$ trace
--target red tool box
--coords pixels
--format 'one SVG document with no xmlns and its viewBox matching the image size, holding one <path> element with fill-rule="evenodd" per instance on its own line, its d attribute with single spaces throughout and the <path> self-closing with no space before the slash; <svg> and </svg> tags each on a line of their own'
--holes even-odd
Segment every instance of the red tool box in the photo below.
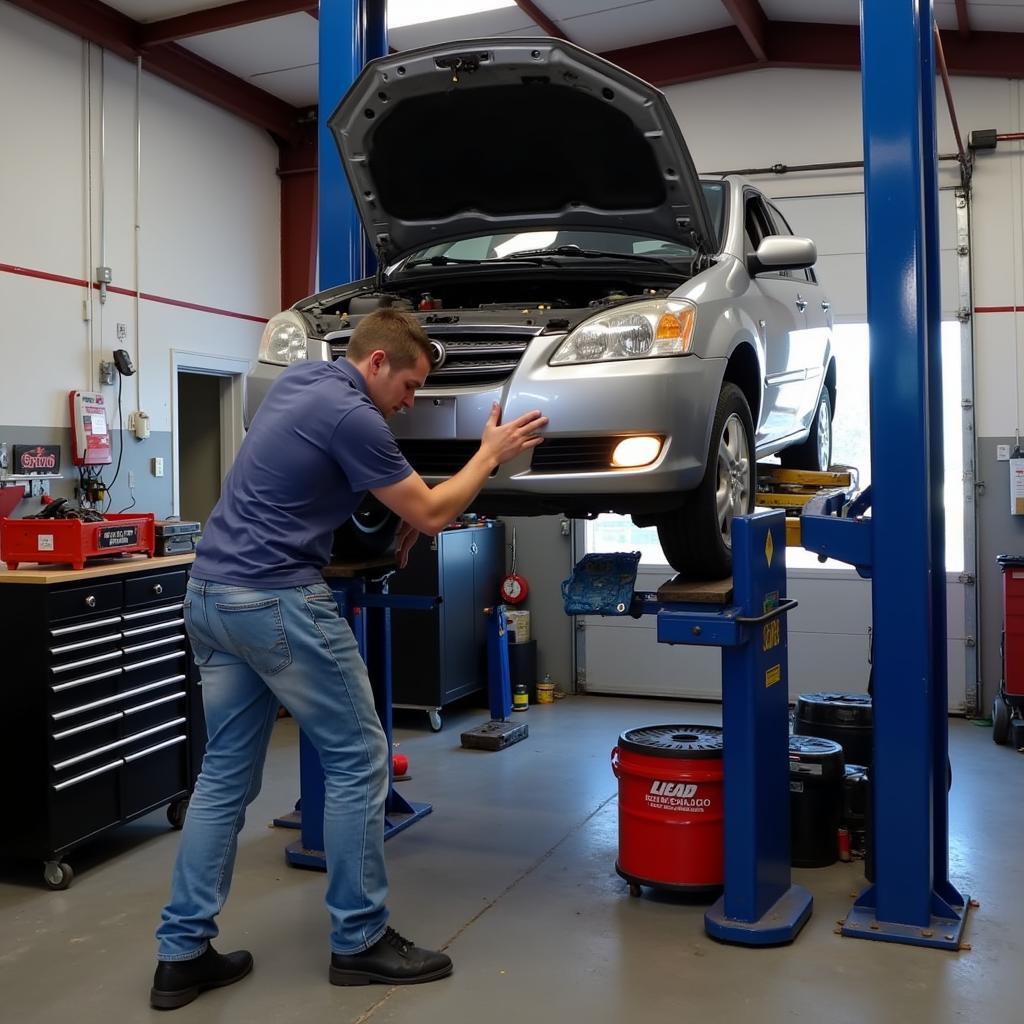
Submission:
<svg viewBox="0 0 1024 1024">
<path fill-rule="evenodd" d="M 70 564 L 75 569 L 83 568 L 87 559 L 117 554 L 140 553 L 154 554 L 155 538 L 154 513 L 143 513 L 134 515 L 111 514 L 96 522 L 83 522 L 75 518 L 29 519 L 0 519 L 0 549 L 8 570 L 16 569 L 21 562 Z"/>
</svg>

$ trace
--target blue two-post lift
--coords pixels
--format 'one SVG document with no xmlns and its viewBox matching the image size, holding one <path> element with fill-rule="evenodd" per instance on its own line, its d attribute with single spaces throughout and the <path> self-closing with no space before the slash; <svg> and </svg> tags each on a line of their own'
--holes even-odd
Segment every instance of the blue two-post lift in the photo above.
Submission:
<svg viewBox="0 0 1024 1024">
<path fill-rule="evenodd" d="M 862 0 L 862 72 L 867 244 L 872 488 L 856 509 L 864 516 L 837 518 L 828 507 L 802 517 L 803 546 L 851 565 L 871 580 L 874 633 L 874 734 L 873 799 L 876 882 L 859 897 L 842 927 L 843 935 L 951 949 L 959 949 L 969 903 L 948 878 L 947 707 L 945 586 L 935 85 L 932 0 Z M 811 895 L 789 879 L 786 724 L 785 529 L 780 512 L 743 517 L 734 524 L 735 571 L 731 601 L 717 609 L 641 594 L 635 610 L 658 615 L 659 642 L 715 644 L 723 647 L 723 717 L 725 729 L 726 869 L 724 895 L 705 917 L 707 932 L 724 941 L 753 945 L 791 941 L 811 913 Z M 386 51 L 385 0 L 320 0 L 319 187 L 319 269 L 322 283 L 350 280 L 373 269 L 350 193 L 326 121 L 365 62 Z"/>
</svg>

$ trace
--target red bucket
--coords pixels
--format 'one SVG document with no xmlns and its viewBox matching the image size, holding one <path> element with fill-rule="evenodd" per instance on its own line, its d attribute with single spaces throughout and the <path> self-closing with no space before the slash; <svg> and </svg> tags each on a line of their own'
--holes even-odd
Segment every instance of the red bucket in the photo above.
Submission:
<svg viewBox="0 0 1024 1024">
<path fill-rule="evenodd" d="M 612 769 L 619 782 L 619 854 L 615 870 L 634 887 L 644 884 L 667 889 L 695 891 L 721 888 L 724 882 L 722 729 L 715 727 L 691 725 L 661 725 L 630 730 L 620 735 L 618 746 L 612 752 Z"/>
</svg>

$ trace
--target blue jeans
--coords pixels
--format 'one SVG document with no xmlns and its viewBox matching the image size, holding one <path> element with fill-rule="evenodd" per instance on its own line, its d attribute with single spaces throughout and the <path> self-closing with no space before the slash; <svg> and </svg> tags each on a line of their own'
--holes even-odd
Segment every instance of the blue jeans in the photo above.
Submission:
<svg viewBox="0 0 1024 1024">
<path fill-rule="evenodd" d="M 368 675 L 350 628 L 326 584 L 264 591 L 191 579 L 183 606 L 186 626 L 201 675 L 208 739 L 203 765 L 190 802 L 172 880 L 171 896 L 157 931 L 159 960 L 186 960 L 201 956 L 218 930 L 215 920 L 227 897 L 246 807 L 259 793 L 268 743 L 280 703 L 290 712 L 319 753 L 325 774 L 324 836 L 328 876 L 326 901 L 330 916 L 332 952 L 355 954 L 374 944 L 385 932 L 387 883 L 383 849 L 384 811 L 388 782 L 386 738 L 376 712 Z"/>
</svg>

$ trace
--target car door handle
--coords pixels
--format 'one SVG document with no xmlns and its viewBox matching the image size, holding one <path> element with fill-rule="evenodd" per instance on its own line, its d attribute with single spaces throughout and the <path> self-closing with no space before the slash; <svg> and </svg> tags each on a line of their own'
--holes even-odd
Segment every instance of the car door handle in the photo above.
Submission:
<svg viewBox="0 0 1024 1024">
<path fill-rule="evenodd" d="M 798 310 L 802 312 L 806 310 L 807 305 L 807 301 L 801 297 L 797 296 L 799 297 L 795 300 L 795 304 Z"/>
</svg>

